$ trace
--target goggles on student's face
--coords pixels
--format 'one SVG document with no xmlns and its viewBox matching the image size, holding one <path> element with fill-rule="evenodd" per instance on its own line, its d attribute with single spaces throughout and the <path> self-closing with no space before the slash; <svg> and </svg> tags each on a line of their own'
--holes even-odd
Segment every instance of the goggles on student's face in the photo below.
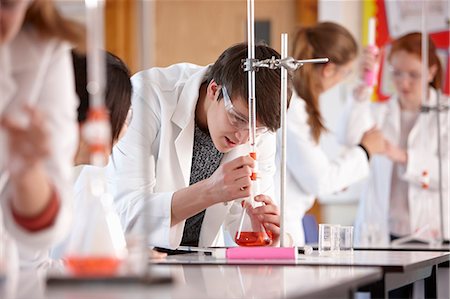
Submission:
<svg viewBox="0 0 450 299">
<path fill-rule="evenodd" d="M 221 90 L 223 95 L 224 104 L 228 119 L 232 126 L 236 128 L 238 130 L 249 130 L 249 122 L 248 117 L 244 115 L 235 109 L 228 94 L 227 90 L 225 86 L 222 86 Z M 268 131 L 267 127 L 256 127 L 256 135 L 261 135 L 267 132 Z"/>
<path fill-rule="evenodd" d="M 392 77 L 395 80 L 401 80 L 404 78 L 410 81 L 416 82 L 420 80 L 422 75 L 421 76 L 421 72 L 415 71 L 402 71 L 397 69 L 392 66 L 390 66 L 389 70 L 390 70 Z"/>
</svg>

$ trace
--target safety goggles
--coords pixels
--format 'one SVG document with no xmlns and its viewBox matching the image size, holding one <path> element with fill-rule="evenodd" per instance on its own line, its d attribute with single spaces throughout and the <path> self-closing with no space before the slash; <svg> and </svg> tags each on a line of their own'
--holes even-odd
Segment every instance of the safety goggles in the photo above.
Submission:
<svg viewBox="0 0 450 299">
<path fill-rule="evenodd" d="M 224 104 L 228 119 L 233 127 L 234 127 L 239 130 L 249 130 L 249 121 L 248 116 L 246 116 L 241 113 L 235 109 L 228 94 L 227 90 L 225 86 L 222 86 L 222 91 L 224 102 Z M 256 127 L 256 135 L 261 135 L 267 132 L 268 131 L 267 127 Z"/>
<path fill-rule="evenodd" d="M 413 71 L 403 71 L 393 68 L 395 67 L 390 66 L 389 70 L 390 70 L 392 77 L 395 80 L 399 80 L 406 79 L 415 82 L 421 80 L 422 74 L 421 76 L 421 72 Z"/>
</svg>

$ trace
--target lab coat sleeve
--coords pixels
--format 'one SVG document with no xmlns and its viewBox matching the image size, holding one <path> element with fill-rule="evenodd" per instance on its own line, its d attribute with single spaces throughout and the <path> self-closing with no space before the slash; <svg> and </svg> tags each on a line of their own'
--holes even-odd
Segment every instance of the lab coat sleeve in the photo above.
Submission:
<svg viewBox="0 0 450 299">
<path fill-rule="evenodd" d="M 319 145 L 315 144 L 309 135 L 309 130 L 305 129 L 306 123 L 301 121 L 295 114 L 295 111 L 289 111 L 288 116 L 287 139 L 287 168 L 301 188 L 307 193 L 318 196 L 340 191 L 345 188 L 363 178 L 369 174 L 369 164 L 365 153 L 360 147 L 354 146 L 347 149 L 336 159 L 331 161 L 322 150 Z"/>
<path fill-rule="evenodd" d="M 258 138 L 257 145 L 258 175 L 259 193 L 270 197 L 275 205 L 277 204 L 277 200 L 274 199 L 274 185 L 275 164 L 276 142 L 276 135 L 273 133 L 267 133 Z M 239 223 L 242 212 L 241 200 L 235 200 L 230 208 L 227 216 L 225 219 L 225 229 L 234 237 L 239 228 Z"/>
<path fill-rule="evenodd" d="M 336 134 L 339 143 L 349 146 L 353 146 L 359 144 L 364 133 L 365 132 L 378 124 L 377 118 L 380 118 L 379 114 L 383 113 L 369 101 L 360 102 L 350 97 L 347 102 L 343 112 L 341 116 Z"/>
<path fill-rule="evenodd" d="M 430 152 L 429 146 L 422 144 L 415 144 L 407 149 L 407 160 L 406 171 L 403 177 L 408 182 L 421 187 L 422 183 L 422 175 L 424 171 L 427 171 L 429 176 L 429 190 L 438 190 L 439 186 L 439 162 L 437 149 L 435 152 Z M 448 191 L 449 175 L 449 136 L 448 132 L 449 130 L 448 113 L 441 113 L 441 134 L 440 138 L 441 146 L 441 151 L 442 181 L 443 189 Z M 436 130 L 436 125 L 432 128 L 428 130 Z"/>
<path fill-rule="evenodd" d="M 146 230 L 143 232 L 149 235 L 149 245 L 168 248 L 176 248 L 181 241 L 185 221 L 171 227 L 171 203 L 173 194 L 176 190 L 168 192 L 154 192 L 157 179 L 156 167 L 157 155 L 157 141 L 161 127 L 161 108 L 158 100 L 161 96 L 148 82 L 133 80 L 133 86 L 134 91 L 132 100 L 133 118 L 125 135 L 114 148 L 107 169 L 108 186 L 114 198 L 114 204 L 120 218 L 123 229 L 127 232 L 139 230 Z"/>
<path fill-rule="evenodd" d="M 60 203 L 58 214 L 52 226 L 40 231 L 31 233 L 17 225 L 11 215 L 10 203 L 2 200 L 5 226 L 19 243 L 26 246 L 18 246 L 25 251 L 30 250 L 33 257 L 37 255 L 35 250 L 48 248 L 64 237 L 70 225 L 71 215 L 69 211 L 71 207 L 72 173 L 73 158 L 77 147 L 78 137 L 78 131 L 76 117 L 76 109 L 78 102 L 75 91 L 72 65 L 69 45 L 53 41 L 47 45 L 55 49 L 46 53 L 52 56 L 46 71 L 42 74 L 42 78 L 33 78 L 37 80 L 42 80 L 42 84 L 37 96 L 36 106 L 43 114 L 46 120 L 46 124 L 49 134 L 51 153 L 45 162 L 44 166 L 51 183 L 56 190 Z"/>
</svg>

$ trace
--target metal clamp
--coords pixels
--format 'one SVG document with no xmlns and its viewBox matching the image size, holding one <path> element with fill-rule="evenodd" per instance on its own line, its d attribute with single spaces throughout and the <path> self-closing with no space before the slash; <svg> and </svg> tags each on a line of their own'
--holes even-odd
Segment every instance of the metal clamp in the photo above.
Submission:
<svg viewBox="0 0 450 299">
<path fill-rule="evenodd" d="M 297 70 L 299 68 L 305 64 L 310 63 L 314 64 L 321 63 L 325 63 L 329 62 L 329 59 L 327 58 L 305 59 L 307 60 L 297 60 L 292 57 L 287 57 L 285 58 L 280 60 L 279 63 L 280 65 L 288 70 L 293 71 Z"/>
<path fill-rule="evenodd" d="M 247 59 L 242 59 L 242 68 L 243 68 L 245 72 L 252 71 L 256 71 L 258 70 L 256 66 L 255 66 L 258 61 L 257 59 L 253 59 L 245 58 Z"/>
<path fill-rule="evenodd" d="M 279 67 L 279 59 L 276 59 L 275 56 L 273 56 L 269 59 L 267 59 L 256 62 L 256 67 L 263 67 L 271 69 L 278 69 Z"/>
<path fill-rule="evenodd" d="M 301 60 L 296 60 L 292 57 L 288 57 L 281 59 L 276 59 L 273 55 L 272 58 L 259 61 L 256 59 L 242 59 L 243 64 L 242 66 L 245 71 L 258 71 L 259 68 L 280 69 L 283 67 L 289 71 L 294 71 L 302 66 L 307 63 L 326 63 L 330 60 L 328 58 L 324 58 Z"/>
<path fill-rule="evenodd" d="M 447 104 L 439 104 L 441 105 L 436 105 L 432 106 L 422 105 L 420 111 L 423 113 L 427 113 L 432 111 L 436 111 L 441 112 L 448 111 L 450 108 L 450 106 Z"/>
</svg>

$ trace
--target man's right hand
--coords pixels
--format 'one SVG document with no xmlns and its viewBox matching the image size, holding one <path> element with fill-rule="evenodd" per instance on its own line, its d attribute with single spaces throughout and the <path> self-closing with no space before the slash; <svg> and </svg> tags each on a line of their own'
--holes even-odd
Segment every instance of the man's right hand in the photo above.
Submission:
<svg viewBox="0 0 450 299">
<path fill-rule="evenodd" d="M 247 197 L 251 195 L 251 186 L 252 182 L 250 177 L 256 162 L 249 156 L 242 156 L 223 164 L 213 173 L 213 175 L 206 180 L 211 198 L 217 203 L 230 201 L 235 199 Z"/>
<path fill-rule="evenodd" d="M 215 204 L 222 202 L 226 202 L 241 198 L 249 197 L 251 194 L 251 186 L 252 182 L 250 177 L 255 166 L 255 161 L 249 156 L 242 156 L 223 164 L 207 179 L 201 181 L 182 189 L 175 191 L 172 197 L 171 226 L 175 225 L 182 221 Z"/>
</svg>

